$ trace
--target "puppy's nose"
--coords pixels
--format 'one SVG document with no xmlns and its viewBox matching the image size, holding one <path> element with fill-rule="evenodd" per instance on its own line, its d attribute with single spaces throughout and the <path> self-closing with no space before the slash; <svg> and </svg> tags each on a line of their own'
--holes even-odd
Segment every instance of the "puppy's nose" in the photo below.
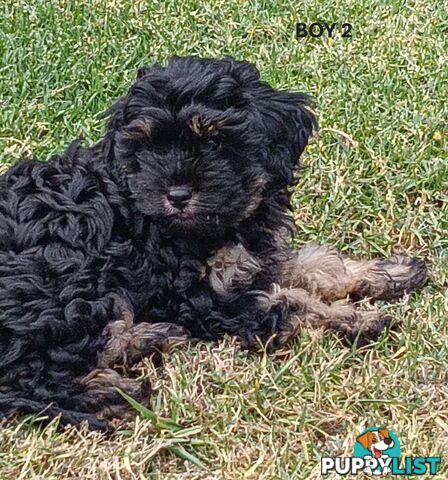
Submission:
<svg viewBox="0 0 448 480">
<path fill-rule="evenodd" d="M 184 208 L 188 203 L 192 196 L 192 192 L 190 188 L 186 186 L 177 186 L 171 187 L 168 191 L 167 196 L 168 200 L 177 208 Z"/>
</svg>

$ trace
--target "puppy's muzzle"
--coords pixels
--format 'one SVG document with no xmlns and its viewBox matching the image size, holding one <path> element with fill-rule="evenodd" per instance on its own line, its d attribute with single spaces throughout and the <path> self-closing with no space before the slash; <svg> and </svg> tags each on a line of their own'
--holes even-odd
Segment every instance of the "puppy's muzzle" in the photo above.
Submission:
<svg viewBox="0 0 448 480">
<path fill-rule="evenodd" d="M 190 187 L 184 186 L 175 186 L 177 187 L 172 187 L 168 190 L 167 197 L 168 201 L 175 207 L 179 209 L 182 209 L 186 207 L 192 196 L 192 192 Z"/>
</svg>

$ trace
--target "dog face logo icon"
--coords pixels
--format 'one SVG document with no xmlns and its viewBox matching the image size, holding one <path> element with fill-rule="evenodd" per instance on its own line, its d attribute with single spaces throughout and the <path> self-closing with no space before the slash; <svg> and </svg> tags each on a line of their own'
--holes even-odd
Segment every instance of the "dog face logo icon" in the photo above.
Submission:
<svg viewBox="0 0 448 480">
<path fill-rule="evenodd" d="M 354 453 L 352 457 L 344 456 L 321 456 L 321 473 L 323 477 L 335 473 L 342 476 L 355 475 L 362 473 L 368 476 L 394 476 L 411 476 L 422 475 L 426 478 L 430 475 L 437 475 L 442 460 L 440 456 L 427 457 L 417 456 L 401 456 L 400 442 L 397 437 L 391 430 L 381 427 L 373 427 L 366 430 L 356 437 L 354 444 Z"/>
<path fill-rule="evenodd" d="M 374 427 L 366 430 L 356 438 L 354 453 L 354 457 L 363 458 L 366 460 L 373 459 L 377 460 L 374 464 L 381 464 L 377 468 L 373 469 L 367 466 L 363 471 L 368 475 L 387 475 L 391 473 L 390 464 L 390 459 L 394 457 L 400 457 L 400 445 L 398 439 L 392 432 L 385 428 Z"/>
<path fill-rule="evenodd" d="M 387 429 L 380 429 L 378 430 L 366 431 L 356 439 L 365 449 L 370 450 L 375 458 L 380 458 L 384 451 L 394 447 L 394 442 L 389 433 Z"/>
</svg>

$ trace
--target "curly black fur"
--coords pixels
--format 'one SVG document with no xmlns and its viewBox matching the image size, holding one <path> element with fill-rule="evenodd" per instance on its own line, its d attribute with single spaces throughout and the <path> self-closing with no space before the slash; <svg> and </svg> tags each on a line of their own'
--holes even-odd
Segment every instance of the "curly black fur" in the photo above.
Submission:
<svg viewBox="0 0 448 480">
<path fill-rule="evenodd" d="M 110 110 L 109 126 L 102 142 L 87 148 L 73 142 L 64 154 L 45 163 L 21 162 L 0 178 L 0 415 L 43 412 L 50 417 L 60 414 L 62 423 L 76 424 L 86 418 L 94 429 L 106 426 L 105 416 L 116 416 L 123 401 L 116 391 L 117 385 L 138 396 L 145 392 L 129 380 L 128 384 L 113 368 L 117 362 L 130 362 L 164 349 L 171 338 L 187 336 L 214 340 L 226 334 L 237 335 L 248 348 L 269 340 L 272 347 L 282 344 L 298 328 L 294 319 L 301 315 L 314 319 L 308 301 L 295 303 L 283 296 L 273 297 L 271 285 L 282 283 L 279 265 L 291 256 L 284 233 L 292 227 L 288 189 L 299 158 L 316 124 L 304 94 L 276 91 L 260 79 L 257 70 L 249 63 L 226 59 L 172 58 L 166 67 L 142 68 L 134 85 Z M 215 265 L 210 259 L 225 246 L 239 246 L 223 255 L 235 266 L 231 278 L 212 274 Z"/>
</svg>

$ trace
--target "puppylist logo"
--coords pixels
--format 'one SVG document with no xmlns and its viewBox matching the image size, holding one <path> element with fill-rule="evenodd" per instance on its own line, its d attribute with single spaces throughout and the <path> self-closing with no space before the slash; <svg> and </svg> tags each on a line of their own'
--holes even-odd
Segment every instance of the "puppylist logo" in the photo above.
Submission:
<svg viewBox="0 0 448 480">
<path fill-rule="evenodd" d="M 441 457 L 401 457 L 400 450 L 400 442 L 393 432 L 384 428 L 374 427 L 366 430 L 356 437 L 353 457 L 322 457 L 321 462 L 321 474 L 324 476 L 333 472 L 342 475 L 355 475 L 359 473 L 363 473 L 369 476 L 410 475 L 436 475 L 438 471 L 441 461 Z"/>
</svg>

